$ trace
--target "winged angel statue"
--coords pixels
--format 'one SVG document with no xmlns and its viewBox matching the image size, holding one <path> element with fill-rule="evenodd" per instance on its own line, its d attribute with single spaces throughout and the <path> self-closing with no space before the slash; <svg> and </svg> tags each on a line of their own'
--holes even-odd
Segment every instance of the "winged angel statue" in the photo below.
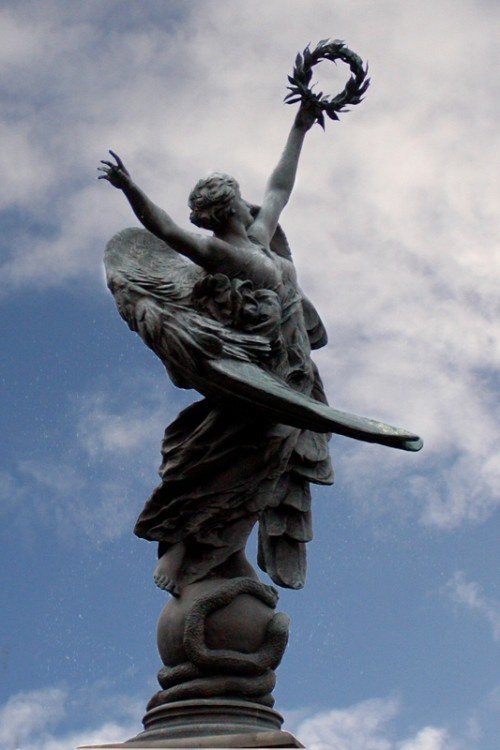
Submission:
<svg viewBox="0 0 500 750">
<path fill-rule="evenodd" d="M 199 391 L 204 397 L 186 408 L 165 431 L 162 449 L 161 482 L 147 502 L 134 528 L 139 537 L 159 542 L 159 560 L 154 577 L 158 586 L 178 596 L 186 585 L 210 577 L 257 577 L 245 554 L 246 541 L 255 523 L 259 522 L 258 563 L 277 585 L 298 589 L 304 585 L 306 565 L 305 545 L 312 538 L 310 483 L 328 485 L 334 481 L 327 443 L 331 433 L 408 450 L 419 450 L 422 444 L 416 434 L 329 408 L 318 371 L 311 359 L 311 350 L 324 346 L 328 338 L 317 311 L 300 289 L 286 237 L 278 222 L 292 191 L 305 134 L 321 116 L 321 103 L 303 95 L 283 152 L 267 184 L 260 208 L 249 204 L 242 197 L 236 179 L 218 172 L 200 180 L 189 195 L 190 222 L 211 232 L 205 236 L 182 229 L 137 186 L 119 156 L 110 151 L 112 160 L 102 160 L 101 177 L 123 192 L 144 229 L 125 229 L 110 240 L 105 255 L 108 285 L 126 322 L 160 358 L 175 386 Z"/>
</svg>

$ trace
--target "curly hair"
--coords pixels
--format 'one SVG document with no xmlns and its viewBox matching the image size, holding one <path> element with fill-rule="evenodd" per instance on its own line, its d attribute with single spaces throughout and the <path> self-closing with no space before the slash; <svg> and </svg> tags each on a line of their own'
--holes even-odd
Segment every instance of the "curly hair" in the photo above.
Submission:
<svg viewBox="0 0 500 750">
<path fill-rule="evenodd" d="M 233 201 L 240 196 L 240 189 L 236 179 L 224 173 L 214 173 L 199 180 L 189 195 L 188 203 L 191 210 L 190 221 L 197 226 L 214 231 L 219 226 L 229 219 L 234 213 Z"/>
</svg>

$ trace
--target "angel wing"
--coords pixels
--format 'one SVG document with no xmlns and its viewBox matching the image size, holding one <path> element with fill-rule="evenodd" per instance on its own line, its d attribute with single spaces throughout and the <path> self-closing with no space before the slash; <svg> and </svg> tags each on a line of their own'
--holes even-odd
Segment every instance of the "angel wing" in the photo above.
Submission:
<svg viewBox="0 0 500 750">
<path fill-rule="evenodd" d="M 113 237 L 106 247 L 105 264 L 108 286 L 114 296 L 120 313 L 127 323 L 161 359 L 175 385 L 184 388 L 193 388 L 211 399 L 258 411 L 267 419 L 320 433 L 332 432 L 368 442 L 375 442 L 414 452 L 422 447 L 421 439 L 408 431 L 334 409 L 290 388 L 286 383 L 271 372 L 267 365 L 273 355 L 272 341 L 266 334 L 242 331 L 198 311 L 193 296 L 193 290 L 204 280 L 205 272 L 147 231 L 133 228 L 124 230 Z M 305 301 L 305 312 L 309 330 L 318 347 L 327 340 L 324 328 L 312 304 Z"/>
</svg>

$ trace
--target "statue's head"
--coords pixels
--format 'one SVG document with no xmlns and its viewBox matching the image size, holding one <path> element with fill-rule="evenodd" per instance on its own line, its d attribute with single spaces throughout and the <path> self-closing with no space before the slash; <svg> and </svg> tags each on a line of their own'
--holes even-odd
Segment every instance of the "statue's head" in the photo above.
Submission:
<svg viewBox="0 0 500 750">
<path fill-rule="evenodd" d="M 223 225 L 246 204 L 242 201 L 238 182 L 232 177 L 223 173 L 212 173 L 211 175 L 198 181 L 189 196 L 188 204 L 191 209 L 190 220 L 196 226 L 215 231 Z"/>
</svg>

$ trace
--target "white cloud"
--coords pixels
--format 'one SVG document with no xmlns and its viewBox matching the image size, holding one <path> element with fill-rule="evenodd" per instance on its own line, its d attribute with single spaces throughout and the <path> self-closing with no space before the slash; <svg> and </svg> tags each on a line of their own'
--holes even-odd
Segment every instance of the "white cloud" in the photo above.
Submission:
<svg viewBox="0 0 500 750">
<path fill-rule="evenodd" d="M 32 738 L 29 744 L 19 750 L 73 750 L 82 746 L 110 743 L 121 743 L 138 733 L 137 724 L 131 722 L 122 724 L 110 721 L 104 723 L 99 727 L 78 732 L 68 732 L 56 737 L 50 735 L 43 738 Z"/>
<path fill-rule="evenodd" d="M 444 590 L 453 601 L 478 614 L 485 618 L 491 627 L 493 639 L 500 642 L 500 602 L 484 593 L 482 586 L 478 583 L 467 579 L 463 571 L 457 571 L 450 579 L 447 583 Z"/>
<path fill-rule="evenodd" d="M 458 747 L 454 744 L 450 744 L 449 736 L 447 731 L 443 729 L 432 727 L 426 727 L 419 731 L 415 737 L 405 741 L 398 746 L 398 750 L 451 750 L 452 747 Z"/>
<path fill-rule="evenodd" d="M 445 728 L 426 726 L 418 730 L 413 736 L 402 739 L 396 739 L 393 723 L 400 711 L 399 701 L 392 699 L 370 699 L 342 709 L 336 709 L 319 713 L 301 721 L 295 729 L 295 733 L 310 750 L 387 750 L 458 750 L 459 745 L 454 742 Z"/>
<path fill-rule="evenodd" d="M 20 693 L 10 698 L 0 710 L 0 743 L 3 750 L 69 750 L 85 744 L 93 744 L 111 742 L 122 742 L 140 732 L 138 719 L 141 709 L 136 700 L 129 697 L 112 701 L 114 713 L 120 715 L 121 721 L 111 720 L 102 722 L 100 726 L 76 731 L 63 731 L 58 725 L 67 717 L 70 710 L 74 711 L 76 706 L 80 708 L 92 708 L 83 692 L 70 695 L 66 690 L 50 687 L 48 688 Z M 95 686 L 96 693 L 100 690 L 99 686 Z M 101 696 L 105 702 L 107 697 Z"/>
<path fill-rule="evenodd" d="M 0 745 L 7 750 L 14 750 L 27 748 L 26 742 L 35 735 L 40 734 L 57 723 L 64 715 L 64 705 L 66 698 L 66 692 L 58 688 L 50 688 L 20 693 L 10 698 L 0 710 Z"/>
<path fill-rule="evenodd" d="M 312 750 L 329 750 L 334 747 L 339 750 L 391 750 L 392 744 L 387 737 L 387 726 L 398 712 L 398 702 L 393 700 L 372 699 L 344 709 L 336 709 L 318 714 L 302 722 L 296 730 L 298 737 Z"/>
</svg>

